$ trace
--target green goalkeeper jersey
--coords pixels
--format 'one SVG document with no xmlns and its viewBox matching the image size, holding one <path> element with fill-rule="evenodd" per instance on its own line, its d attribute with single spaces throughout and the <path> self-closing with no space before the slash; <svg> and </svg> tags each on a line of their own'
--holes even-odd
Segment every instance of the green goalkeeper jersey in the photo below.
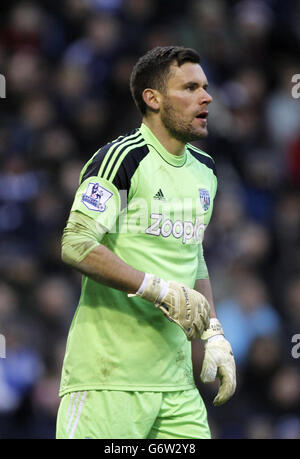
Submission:
<svg viewBox="0 0 300 459">
<path fill-rule="evenodd" d="M 71 210 L 85 214 L 101 224 L 107 231 L 100 241 L 125 262 L 138 270 L 154 274 L 165 279 L 184 283 L 193 289 L 196 279 L 208 277 L 202 249 L 203 233 L 210 220 L 217 184 L 214 162 L 210 156 L 188 143 L 182 156 L 172 155 L 164 148 L 146 125 L 142 124 L 140 128 L 111 142 L 99 149 L 83 168 L 80 177 L 80 182 Z M 191 344 L 180 327 L 166 319 L 164 315 L 150 303 L 136 296 L 130 298 L 126 293 L 104 286 L 83 275 L 81 296 L 70 327 L 62 371 L 60 394 L 82 390 L 178 391 L 194 387 L 191 353 Z"/>
</svg>

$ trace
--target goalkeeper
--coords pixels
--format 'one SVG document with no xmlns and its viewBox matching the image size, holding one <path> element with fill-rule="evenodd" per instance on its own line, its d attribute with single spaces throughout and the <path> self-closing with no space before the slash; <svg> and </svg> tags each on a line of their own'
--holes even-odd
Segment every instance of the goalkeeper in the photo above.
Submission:
<svg viewBox="0 0 300 459">
<path fill-rule="evenodd" d="M 206 137 L 208 109 L 212 99 L 207 90 L 207 80 L 200 64 L 199 56 L 194 50 L 181 47 L 156 47 L 139 59 L 132 72 L 130 86 L 133 98 L 142 115 L 142 126 L 100 148 L 84 166 L 80 175 L 79 184 L 62 240 L 62 260 L 83 274 L 80 299 L 69 330 L 59 392 L 61 400 L 57 418 L 57 438 L 96 438 L 117 439 L 149 438 L 153 439 L 210 438 L 206 409 L 193 378 L 191 343 L 198 343 L 200 337 L 205 347 L 204 358 L 200 377 L 203 382 L 221 381 L 213 403 L 220 406 L 231 397 L 235 390 L 235 366 L 231 348 L 216 317 L 210 283 L 202 247 L 203 233 L 210 220 L 217 187 L 217 179 L 213 158 L 189 143 Z"/>
</svg>

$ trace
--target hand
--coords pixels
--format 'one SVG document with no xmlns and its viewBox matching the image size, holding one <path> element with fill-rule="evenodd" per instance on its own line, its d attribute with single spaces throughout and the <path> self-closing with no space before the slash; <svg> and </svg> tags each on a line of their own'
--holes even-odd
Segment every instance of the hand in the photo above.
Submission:
<svg viewBox="0 0 300 459">
<path fill-rule="evenodd" d="M 153 303 L 156 307 L 160 309 L 168 319 L 174 322 L 181 327 L 190 341 L 202 335 L 209 325 L 209 321 L 210 307 L 208 302 L 203 295 L 183 284 L 172 281 L 167 282 L 158 277 L 150 274 L 146 274 L 142 286 L 136 294 Z"/>
<path fill-rule="evenodd" d="M 218 393 L 213 402 L 214 406 L 220 406 L 233 396 L 236 388 L 236 370 L 235 363 L 230 343 L 225 339 L 221 325 L 217 319 L 211 319 L 211 326 L 204 333 L 201 338 L 206 340 L 204 357 L 200 379 L 205 383 L 213 382 L 218 377 L 220 384 Z"/>
</svg>

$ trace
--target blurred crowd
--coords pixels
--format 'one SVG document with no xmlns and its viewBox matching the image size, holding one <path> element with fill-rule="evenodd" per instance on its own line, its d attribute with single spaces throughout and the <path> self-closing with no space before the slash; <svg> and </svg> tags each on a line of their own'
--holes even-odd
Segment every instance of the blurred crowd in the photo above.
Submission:
<svg viewBox="0 0 300 459">
<path fill-rule="evenodd" d="M 80 294 L 81 276 L 62 264 L 60 254 L 61 237 L 77 185 L 81 167 L 102 144 L 140 125 L 140 118 L 129 93 L 129 76 L 134 63 L 140 55 L 157 45 L 181 45 L 193 47 L 199 52 L 213 98 L 209 118 L 209 138 L 195 144 L 215 158 L 219 180 L 219 187 L 213 217 L 204 240 L 205 251 L 216 303 L 217 313 L 233 349 L 237 365 L 238 384 L 235 396 L 221 408 L 214 408 L 211 403 L 218 384 L 204 385 L 199 382 L 199 368 L 195 367 L 195 378 L 206 404 L 214 438 L 300 438 L 300 351 L 292 353 L 294 335 L 300 334 L 300 100 L 293 96 L 292 76 L 300 73 L 300 1 L 246 0 L 234 1 L 212 0 L 67 0 L 55 1 L 0 2 L 0 72 L 6 78 L 6 97 L 0 100 L 0 330 L 6 341 L 6 358 L 0 358 L 0 438 L 54 438 L 60 374 L 67 334 Z"/>
</svg>

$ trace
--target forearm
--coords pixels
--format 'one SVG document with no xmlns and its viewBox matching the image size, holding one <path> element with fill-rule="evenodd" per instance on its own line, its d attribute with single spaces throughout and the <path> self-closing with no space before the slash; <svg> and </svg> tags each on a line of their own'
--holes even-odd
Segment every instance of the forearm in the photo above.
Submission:
<svg viewBox="0 0 300 459">
<path fill-rule="evenodd" d="M 194 289 L 204 295 L 208 301 L 210 305 L 210 317 L 213 318 L 217 318 L 215 309 L 213 295 L 210 281 L 209 277 L 204 279 L 197 279 L 195 283 Z"/>
<path fill-rule="evenodd" d="M 136 293 L 143 280 L 145 273 L 137 270 L 124 262 L 107 248 L 104 245 L 100 244 L 92 250 L 82 261 L 73 265 L 74 268 L 95 281 L 113 288 L 124 291 L 128 293 Z"/>
</svg>

